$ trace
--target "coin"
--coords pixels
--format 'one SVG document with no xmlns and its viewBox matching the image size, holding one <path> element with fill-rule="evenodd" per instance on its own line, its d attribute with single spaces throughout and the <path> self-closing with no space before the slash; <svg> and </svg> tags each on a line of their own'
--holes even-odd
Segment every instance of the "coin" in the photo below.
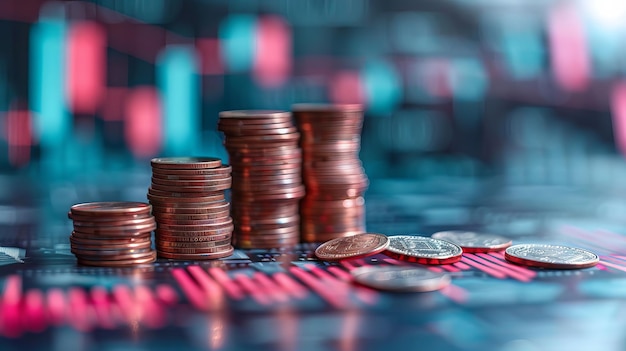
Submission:
<svg viewBox="0 0 626 351">
<path fill-rule="evenodd" d="M 396 292 L 427 292 L 439 290 L 444 288 L 450 284 L 451 280 L 450 275 L 443 273 L 435 273 L 423 268 L 411 267 L 389 266 L 365 266 L 354 269 L 350 272 L 356 282 L 375 289 Z"/>
<path fill-rule="evenodd" d="M 519 244 L 507 248 L 505 252 L 505 259 L 514 263 L 526 266 L 553 269 L 581 269 L 595 266 L 599 261 L 599 257 L 590 251 L 574 247 L 556 245 L 540 244 Z"/>
<path fill-rule="evenodd" d="M 328 261 L 333 261 L 371 256 L 381 252 L 385 250 L 389 244 L 389 240 L 386 235 L 374 233 L 364 233 L 351 236 L 336 238 L 326 242 L 317 247 L 314 254 L 320 259 Z"/>
<path fill-rule="evenodd" d="M 160 251 L 159 253 L 159 257 L 170 259 L 183 260 L 204 260 L 211 259 L 209 260 L 223 258 L 233 255 L 234 249 L 231 245 L 230 247 L 218 253 L 189 254 L 173 253 L 166 252 Z"/>
<path fill-rule="evenodd" d="M 172 157 L 168 158 L 154 158 L 150 161 L 153 168 L 170 169 L 197 169 L 214 168 L 222 166 L 221 159 L 212 157 Z"/>
<path fill-rule="evenodd" d="M 86 216 L 121 216 L 132 215 L 149 214 L 151 210 L 151 206 L 147 204 L 138 202 L 91 202 L 89 203 L 82 203 L 71 206 L 70 211 L 71 214 Z"/>
<path fill-rule="evenodd" d="M 157 256 L 155 250 L 151 254 L 145 257 L 141 258 L 125 260 L 111 260 L 89 259 L 83 259 L 77 256 L 77 262 L 82 265 L 96 266 L 105 267 L 119 267 L 134 266 L 144 264 L 151 263 L 155 261 Z"/>
<path fill-rule="evenodd" d="M 462 256 L 462 249 L 457 245 L 447 241 L 421 236 L 401 235 L 389 236 L 389 245 L 384 253 L 388 256 L 398 259 L 423 264 L 448 264 L 460 261 Z"/>
<path fill-rule="evenodd" d="M 472 253 L 481 253 L 497 251 L 501 251 L 512 245 L 511 239 L 502 236 L 491 234 L 480 233 L 468 231 L 443 231 L 432 234 L 431 237 L 437 239 L 448 241 L 459 245 L 463 250 L 463 252 Z"/>
</svg>

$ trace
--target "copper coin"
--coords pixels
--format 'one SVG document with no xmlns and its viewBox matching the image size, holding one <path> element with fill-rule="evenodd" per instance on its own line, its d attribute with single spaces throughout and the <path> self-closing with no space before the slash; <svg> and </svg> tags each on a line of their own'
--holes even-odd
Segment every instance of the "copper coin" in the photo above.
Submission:
<svg viewBox="0 0 626 351">
<path fill-rule="evenodd" d="M 108 234 L 103 234 L 85 233 L 75 230 L 71 232 L 74 238 L 91 240 L 143 240 L 151 238 L 151 231 L 142 231 L 130 233 L 121 233 L 114 235 Z"/>
<path fill-rule="evenodd" d="M 96 240 L 84 239 L 70 236 L 70 244 L 74 247 L 86 249 L 100 249 L 104 248 L 119 249 L 142 249 L 140 248 L 150 247 L 151 243 L 150 239 L 142 241 L 132 242 L 117 242 L 113 240 Z"/>
<path fill-rule="evenodd" d="M 232 196 L 234 200 L 244 202 L 261 202 L 268 201 L 291 200 L 297 200 L 302 198 L 305 194 L 304 190 L 301 192 L 290 192 L 282 194 L 269 194 L 265 195 L 247 194 L 243 195 L 243 194 L 233 194 Z"/>
<path fill-rule="evenodd" d="M 215 241 L 181 242 L 169 241 L 161 239 L 157 239 L 155 244 L 159 247 L 164 248 L 174 248 L 172 249 L 180 248 L 184 249 L 185 248 L 199 249 L 208 248 L 214 248 L 232 244 L 230 239 Z"/>
<path fill-rule="evenodd" d="M 204 204 L 201 206 L 207 206 L 211 204 L 215 204 L 223 202 L 224 198 L 224 192 L 215 192 L 214 194 L 207 196 L 189 197 L 187 193 L 184 197 L 177 197 L 163 196 L 151 194 L 147 194 L 147 198 L 152 202 L 159 203 L 165 203 L 169 205 L 179 205 L 185 203 L 194 203 L 194 207 L 198 204 Z M 179 207 L 185 207 L 184 205 Z"/>
<path fill-rule="evenodd" d="M 232 179 L 229 174 L 229 176 L 207 180 L 204 179 L 200 180 L 192 180 L 168 179 L 152 178 L 151 181 L 152 184 L 158 184 L 166 186 L 172 186 L 176 187 L 180 186 L 185 187 L 195 187 L 214 186 L 218 186 L 226 183 L 230 183 Z"/>
<path fill-rule="evenodd" d="M 74 220 L 73 222 L 74 226 L 87 227 L 121 227 L 136 226 L 147 225 L 155 223 L 155 218 L 152 216 L 138 219 L 122 219 L 115 221 L 110 221 L 105 224 L 102 222 L 84 221 L 80 221 Z"/>
<path fill-rule="evenodd" d="M 512 245 L 511 239 L 502 236 L 491 234 L 471 232 L 472 231 L 443 231 L 432 234 L 430 237 L 451 242 L 460 246 L 463 250 L 463 252 L 474 253 L 483 253 L 497 251 L 501 251 Z"/>
<path fill-rule="evenodd" d="M 221 125 L 219 130 L 223 132 L 230 137 L 256 136 L 265 135 L 275 135 L 292 134 L 297 132 L 298 130 L 293 126 L 281 128 L 254 129 L 229 128 Z"/>
<path fill-rule="evenodd" d="M 579 269 L 592 267 L 599 263 L 599 257 L 590 251 L 574 247 L 556 245 L 540 244 L 519 244 L 507 248 L 505 252 L 505 260 L 522 265 L 550 269 Z"/>
<path fill-rule="evenodd" d="M 78 233 L 91 234 L 96 234 L 116 236 L 121 236 L 126 235 L 131 236 L 136 235 L 141 233 L 150 232 L 156 229 L 156 222 L 153 223 L 138 225 L 119 226 L 95 227 L 82 226 L 74 224 L 74 231 Z"/>
<path fill-rule="evenodd" d="M 220 206 L 207 207 L 197 207 L 193 206 L 189 207 L 175 207 L 167 206 L 155 205 L 155 214 L 161 215 L 166 214 L 174 216 L 177 215 L 206 215 L 208 218 L 212 215 L 218 216 L 225 211 L 229 211 L 230 207 L 230 203 L 222 201 Z"/>
<path fill-rule="evenodd" d="M 211 241 L 230 240 L 233 236 L 229 233 L 227 234 L 216 235 L 208 236 L 172 236 L 161 234 L 157 234 L 157 240 L 171 242 L 202 242 Z"/>
<path fill-rule="evenodd" d="M 303 200 L 302 204 L 307 208 L 326 208 L 324 209 L 333 208 L 349 208 L 360 207 L 364 206 L 365 202 L 364 197 L 358 196 L 360 197 L 344 199 L 339 201 L 308 201 L 307 199 Z"/>
<path fill-rule="evenodd" d="M 385 250 L 389 244 L 389 240 L 386 235 L 373 233 L 365 233 L 352 236 L 333 239 L 322 244 L 315 250 L 315 255 L 320 259 L 328 261 L 336 261 L 346 259 L 359 258 L 374 255 Z"/>
<path fill-rule="evenodd" d="M 85 246 L 126 246 L 133 247 L 138 244 L 139 246 L 151 243 L 151 235 L 147 234 L 146 236 L 142 237 L 120 238 L 116 238 L 112 239 L 108 238 L 103 238 L 99 236 L 95 239 L 89 239 L 78 237 L 71 235 L 69 236 L 70 242 L 78 245 Z"/>
<path fill-rule="evenodd" d="M 293 215 L 291 216 L 282 217 L 268 218 L 263 218 L 239 216 L 237 219 L 237 223 L 244 223 L 250 225 L 255 225 L 272 224 L 281 223 L 286 224 L 300 221 L 300 215 Z"/>
<path fill-rule="evenodd" d="M 162 258 L 180 260 L 208 260 L 224 258 L 232 255 L 235 249 L 231 246 L 228 250 L 225 250 L 221 252 L 215 253 L 193 254 L 189 254 L 171 253 L 167 252 L 159 251 L 158 256 Z"/>
<path fill-rule="evenodd" d="M 301 233 L 301 237 L 304 242 L 323 242 L 337 238 L 344 237 L 348 237 L 365 233 L 365 228 L 362 228 L 362 230 L 348 232 L 326 233 L 321 233 L 317 232 L 309 233 L 302 231 Z"/>
<path fill-rule="evenodd" d="M 151 210 L 151 206 L 148 204 L 140 202 L 91 202 L 89 203 L 82 203 L 71 206 L 70 210 L 72 214 L 84 216 L 115 216 L 134 215 L 149 214 Z"/>
<path fill-rule="evenodd" d="M 166 176 L 177 177 L 199 177 L 197 176 L 206 177 L 217 177 L 226 176 L 231 173 L 232 168 L 228 165 L 222 165 L 219 167 L 214 168 L 198 169 L 165 169 L 153 168 L 152 171 L 153 177 L 157 177 L 161 178 Z"/>
<path fill-rule="evenodd" d="M 232 246 L 229 241 L 226 245 L 210 247 L 196 248 L 186 248 L 172 247 L 168 247 L 160 246 L 157 242 L 157 251 L 160 253 L 166 252 L 172 254 L 172 253 L 181 254 L 205 254 L 218 253 L 228 251 Z"/>
<path fill-rule="evenodd" d="M 155 217 L 157 221 L 162 220 L 172 220 L 176 221 L 179 220 L 186 221 L 197 220 L 224 219 L 230 216 L 230 210 L 223 210 L 225 211 L 216 212 L 205 214 L 181 214 L 159 213 L 155 213 Z"/>
<path fill-rule="evenodd" d="M 199 220 L 197 219 L 189 220 L 171 219 L 167 219 L 163 218 L 159 220 L 159 225 L 205 225 L 216 224 L 232 223 L 232 218 L 231 220 L 230 213 L 222 217 L 206 219 Z"/>
<path fill-rule="evenodd" d="M 363 106 L 359 104 L 335 104 L 313 103 L 299 103 L 291 105 L 291 109 L 294 113 L 294 115 L 305 113 L 341 113 L 342 115 L 347 112 L 363 113 Z"/>
<path fill-rule="evenodd" d="M 92 260 L 77 258 L 78 264 L 84 265 L 104 267 L 116 267 L 133 266 L 142 264 L 153 263 L 156 259 L 156 251 L 153 251 L 150 255 L 144 258 L 127 260 Z"/>
<path fill-rule="evenodd" d="M 291 121 L 291 113 L 287 111 L 273 110 L 232 110 L 230 111 L 220 111 L 219 116 L 220 120 L 237 119 L 245 120 L 245 123 L 255 123 L 250 120 L 259 120 L 258 124 L 259 123 L 264 124 L 268 123 L 272 120 L 280 120 L 280 122 L 287 121 Z"/>
<path fill-rule="evenodd" d="M 145 213 L 125 215 L 119 215 L 109 216 L 105 215 L 89 216 L 73 214 L 72 212 L 68 212 L 68 218 L 76 221 L 89 222 L 97 222 L 105 225 L 109 222 L 113 222 L 123 220 L 130 220 L 147 218 L 151 217 L 150 213 Z"/>
<path fill-rule="evenodd" d="M 116 259 L 119 257 L 128 257 L 128 259 L 133 259 L 142 255 L 144 256 L 152 251 L 151 247 L 132 249 L 104 248 L 95 249 L 72 246 L 70 251 L 75 255 L 85 259 L 108 259 L 112 257 Z"/>
<path fill-rule="evenodd" d="M 197 169 L 216 168 L 222 165 L 221 159 L 213 157 L 170 157 L 166 158 L 154 158 L 150 161 L 153 168 L 170 169 Z"/>
<path fill-rule="evenodd" d="M 158 229 L 155 233 L 155 237 L 161 237 L 165 236 L 170 237 L 192 238 L 197 237 L 214 237 L 226 235 L 231 235 L 233 232 L 233 226 L 229 227 L 231 228 L 225 229 L 215 230 L 197 231 L 175 230 Z"/>
<path fill-rule="evenodd" d="M 91 251 L 90 250 L 91 254 L 79 254 L 76 256 L 80 256 L 80 259 L 89 260 L 95 260 L 118 261 L 131 260 L 142 259 L 147 258 L 152 256 L 154 251 L 150 249 L 139 253 L 127 253 L 123 252 L 119 254 L 113 252 L 109 254 L 104 255 L 100 255 L 95 251 Z"/>
<path fill-rule="evenodd" d="M 180 193 L 184 195 L 181 197 L 190 196 L 212 196 L 217 192 L 226 190 L 231 187 L 231 180 L 229 179 L 216 185 L 191 186 L 175 185 L 175 186 L 152 183 L 148 193 L 159 196 L 166 196 L 179 197 Z"/>
<path fill-rule="evenodd" d="M 176 231 L 201 231 L 205 232 L 210 231 L 225 231 L 232 227 L 232 219 L 228 220 L 218 224 L 189 225 L 177 225 L 163 224 L 159 224 L 159 229 L 165 230 Z"/>
<path fill-rule="evenodd" d="M 223 119 L 218 121 L 219 130 L 229 135 L 232 134 L 244 133 L 250 131 L 254 132 L 262 130 L 272 130 L 293 127 L 292 121 L 276 123 L 251 124 L 247 124 L 241 121 L 235 120 L 231 120 Z"/>
<path fill-rule="evenodd" d="M 386 255 L 401 260 L 423 264 L 448 264 L 460 261 L 462 256 L 462 249 L 457 245 L 447 241 L 427 237 L 406 235 L 389 236 L 390 243 L 385 253 Z"/>
</svg>

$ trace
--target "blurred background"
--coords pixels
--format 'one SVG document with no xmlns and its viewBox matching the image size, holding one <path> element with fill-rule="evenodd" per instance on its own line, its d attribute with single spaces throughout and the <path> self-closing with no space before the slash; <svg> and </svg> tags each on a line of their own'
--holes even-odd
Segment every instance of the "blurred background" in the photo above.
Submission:
<svg viewBox="0 0 626 351">
<path fill-rule="evenodd" d="M 150 174 L 148 159 L 155 156 L 198 155 L 228 158 L 216 128 L 218 111 L 232 109 L 289 109 L 294 102 L 362 103 L 366 108 L 361 157 L 372 183 L 370 194 L 453 191 L 458 195 L 469 189 L 484 195 L 495 189 L 520 186 L 577 187 L 616 194 L 625 189 L 626 167 L 621 155 L 626 146 L 626 2 L 609 0 L 550 1 L 544 0 L 237 0 L 104 0 L 82 1 L 0 0 L 0 171 L 3 175 L 0 201 L 13 207 L 3 216 L 17 222 L 28 214 L 15 212 L 16 205 L 46 204 L 53 216 L 63 215 L 72 203 L 97 200 L 144 200 Z"/>
</svg>

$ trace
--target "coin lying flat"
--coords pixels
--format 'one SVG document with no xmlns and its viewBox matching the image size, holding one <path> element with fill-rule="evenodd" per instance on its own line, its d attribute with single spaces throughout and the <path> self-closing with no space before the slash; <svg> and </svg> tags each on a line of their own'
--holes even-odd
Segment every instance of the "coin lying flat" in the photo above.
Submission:
<svg viewBox="0 0 626 351">
<path fill-rule="evenodd" d="M 376 254 L 385 250 L 389 244 L 389 240 L 386 235 L 373 233 L 363 233 L 351 236 L 336 238 L 322 244 L 315 250 L 315 254 L 319 259 L 329 261 L 334 261 L 364 257 Z"/>
<path fill-rule="evenodd" d="M 599 261 L 599 257 L 595 254 L 589 251 L 583 249 L 572 247 L 556 245 L 540 244 L 521 244 L 512 246 L 506 249 L 505 254 L 505 259 L 511 262 L 526 266 L 555 269 L 581 269 L 595 266 Z"/>
<path fill-rule="evenodd" d="M 458 262 L 462 256 L 462 249 L 457 245 L 447 241 L 427 237 L 406 235 L 389 236 L 389 245 L 384 253 L 388 256 L 401 260 L 423 264 L 448 264 Z"/>
<path fill-rule="evenodd" d="M 503 250 L 512 245 L 511 239 L 501 236 L 492 234 L 472 232 L 470 231 L 441 231 L 433 234 L 431 237 L 437 239 L 448 241 L 458 245 L 463 249 L 463 252 L 474 253 L 479 253 L 499 251 Z"/>
<path fill-rule="evenodd" d="M 384 266 L 367 266 L 354 269 L 351 273 L 355 281 L 360 284 L 376 289 L 397 292 L 428 292 L 442 289 L 450 284 L 451 279 L 448 274 L 432 272 L 426 269 L 414 267 Z"/>
</svg>

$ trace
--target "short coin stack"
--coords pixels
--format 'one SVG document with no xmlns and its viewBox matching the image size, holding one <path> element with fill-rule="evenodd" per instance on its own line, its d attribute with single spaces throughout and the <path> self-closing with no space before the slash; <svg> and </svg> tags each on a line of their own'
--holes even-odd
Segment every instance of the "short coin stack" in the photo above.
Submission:
<svg viewBox="0 0 626 351">
<path fill-rule="evenodd" d="M 231 187 L 231 167 L 223 164 L 219 158 L 203 157 L 175 157 L 173 158 L 156 158 L 151 160 L 152 170 L 152 182 L 147 195 L 152 207 L 158 226 L 155 233 L 156 245 L 159 257 L 172 259 L 189 260 L 217 259 L 229 256 L 235 251 L 231 244 L 233 225 L 230 215 L 230 204 L 225 200 L 224 191 Z"/>
<path fill-rule="evenodd" d="M 68 217 L 73 220 L 74 230 L 70 237 L 71 250 L 76 256 L 79 264 L 93 266 L 116 267 L 131 266 L 154 262 L 156 258 L 156 253 L 152 248 L 151 233 L 156 227 L 155 218 L 150 214 L 151 206 L 145 203 L 135 202 L 95 202 L 72 205 Z"/>
<path fill-rule="evenodd" d="M 306 195 L 301 204 L 302 228 L 302 239 L 306 242 L 323 242 L 335 238 L 349 236 L 365 232 L 364 200 L 362 196 L 369 184 L 359 157 L 360 145 L 360 136 L 363 120 L 361 105 L 335 105 L 295 104 L 292 109 L 298 127 L 302 135 L 301 145 L 303 152 L 303 177 L 306 188 Z"/>
<path fill-rule="evenodd" d="M 266 248 L 290 246 L 296 245 L 300 239 L 300 230 L 299 201 L 304 195 L 301 173 L 302 159 L 301 150 L 298 145 L 300 135 L 293 125 L 290 112 L 281 111 L 243 111 L 221 111 L 217 128 L 225 134 L 224 144 L 229 154 L 232 168 L 233 185 L 231 193 L 234 206 L 232 212 L 234 224 L 234 239 L 237 246 L 243 248 Z"/>
</svg>

